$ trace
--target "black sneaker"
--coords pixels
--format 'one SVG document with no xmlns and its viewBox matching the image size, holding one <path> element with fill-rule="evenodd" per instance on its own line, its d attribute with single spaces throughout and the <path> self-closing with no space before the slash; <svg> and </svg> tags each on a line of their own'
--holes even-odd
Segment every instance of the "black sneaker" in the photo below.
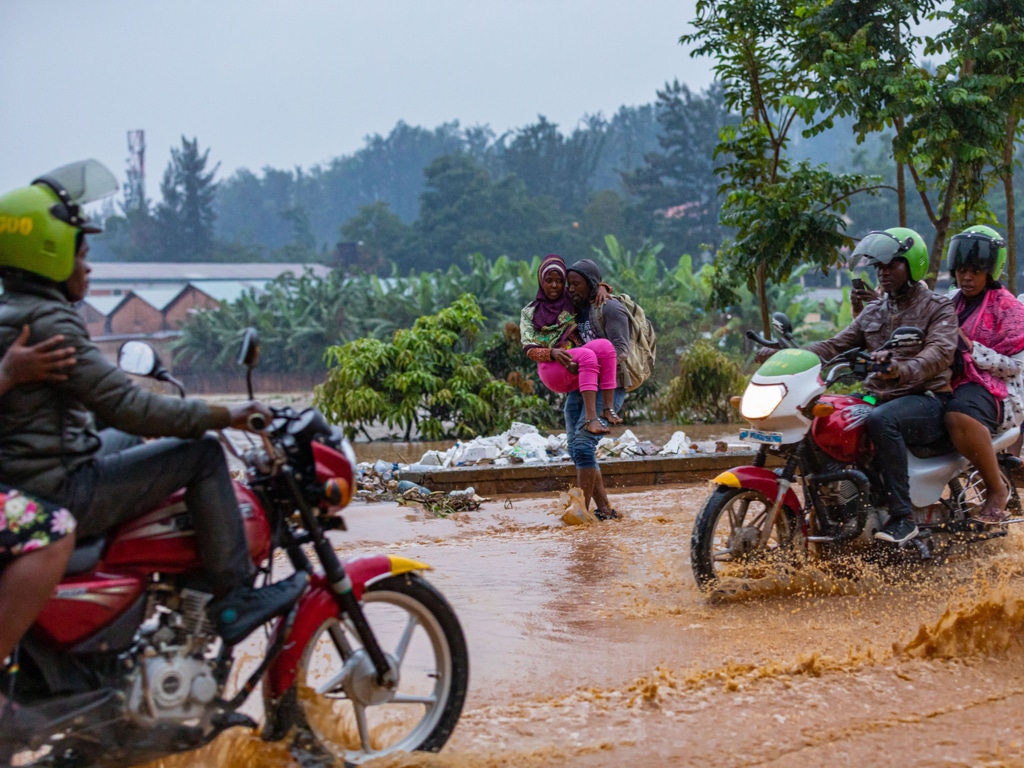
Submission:
<svg viewBox="0 0 1024 768">
<path fill-rule="evenodd" d="M 879 540 L 899 545 L 901 545 L 914 538 L 919 534 L 919 528 L 906 516 L 900 516 L 890 518 L 883 528 L 875 533 L 874 537 Z"/>
<path fill-rule="evenodd" d="M 223 597 L 211 602 L 207 609 L 209 617 L 226 645 L 234 645 L 243 639 L 257 627 L 288 610 L 303 592 L 309 580 L 308 574 L 303 570 L 286 579 L 258 589 L 250 586 L 237 587 Z"/>
<path fill-rule="evenodd" d="M 594 515 L 598 520 L 603 521 L 618 520 L 622 518 L 622 517 L 617 511 L 610 507 L 606 510 L 596 509 Z"/>
</svg>

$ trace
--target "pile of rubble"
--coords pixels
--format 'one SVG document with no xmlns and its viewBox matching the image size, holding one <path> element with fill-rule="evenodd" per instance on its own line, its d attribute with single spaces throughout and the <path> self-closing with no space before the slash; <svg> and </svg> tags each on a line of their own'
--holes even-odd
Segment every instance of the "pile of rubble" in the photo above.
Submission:
<svg viewBox="0 0 1024 768">
<path fill-rule="evenodd" d="M 457 467 L 479 465 L 508 466 L 516 464 L 569 461 L 566 433 L 543 436 L 534 425 L 516 422 L 506 431 L 496 436 L 479 437 L 467 442 L 458 442 L 446 451 L 429 450 L 414 464 L 390 463 L 380 459 L 374 463 L 361 463 L 356 467 L 359 496 L 371 501 L 384 500 L 421 504 L 437 514 L 476 509 L 484 499 L 476 494 L 473 488 L 448 493 L 436 492 L 402 478 L 403 473 L 421 473 Z M 599 441 L 597 448 L 598 458 L 632 458 L 722 452 L 748 447 L 717 441 L 692 443 L 683 431 L 676 431 L 665 445 L 639 440 L 631 430 L 627 429 L 617 437 L 606 436 Z"/>
</svg>

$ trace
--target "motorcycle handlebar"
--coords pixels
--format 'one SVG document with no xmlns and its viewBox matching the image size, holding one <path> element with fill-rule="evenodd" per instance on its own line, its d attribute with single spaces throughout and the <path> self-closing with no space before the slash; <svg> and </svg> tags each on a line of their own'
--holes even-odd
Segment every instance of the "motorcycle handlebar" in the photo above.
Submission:
<svg viewBox="0 0 1024 768">
<path fill-rule="evenodd" d="M 773 340 L 765 339 L 753 330 L 747 330 L 745 335 L 750 340 L 764 347 L 775 349 L 781 348 L 781 343 L 777 340 Z"/>
</svg>

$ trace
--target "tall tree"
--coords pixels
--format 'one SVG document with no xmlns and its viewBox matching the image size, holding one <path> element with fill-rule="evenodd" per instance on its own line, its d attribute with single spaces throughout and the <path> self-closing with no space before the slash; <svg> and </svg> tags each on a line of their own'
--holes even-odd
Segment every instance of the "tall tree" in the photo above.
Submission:
<svg viewBox="0 0 1024 768">
<path fill-rule="evenodd" d="M 671 258 L 687 252 L 698 258 L 703 251 L 715 252 L 722 241 L 723 234 L 719 224 L 720 202 L 714 157 L 721 129 L 738 121 L 725 105 L 723 84 L 717 82 L 698 96 L 677 80 L 658 92 L 656 112 L 661 131 L 658 137 L 659 151 L 646 153 L 642 167 L 623 175 L 624 185 L 637 201 L 635 215 L 636 225 L 643 238 L 664 243 Z"/>
<path fill-rule="evenodd" d="M 721 222 L 735 231 L 734 237 L 723 244 L 716 259 L 717 280 L 726 295 L 731 295 L 738 277 L 755 286 L 765 333 L 770 333 L 767 282 L 785 282 L 800 264 L 815 264 L 826 267 L 838 261 L 838 248 L 847 243 L 843 216 L 850 196 L 866 187 L 868 180 L 859 174 L 833 174 L 825 166 L 811 167 L 808 162 L 792 163 L 786 154 L 791 129 L 807 108 L 811 74 L 793 56 L 796 22 L 803 0 L 697 0 L 694 32 L 680 37 L 680 43 L 696 45 L 691 55 L 712 57 L 714 70 L 723 87 L 724 106 L 739 114 L 739 123 L 722 127 L 716 154 L 726 160 L 717 171 L 723 176 L 722 193 L 726 193 Z"/>
<path fill-rule="evenodd" d="M 171 159 L 164 173 L 160 187 L 163 200 L 156 207 L 155 214 L 160 233 L 162 257 L 169 261 L 201 261 L 209 259 L 214 248 L 214 223 L 216 216 L 213 206 L 217 185 L 213 180 L 220 163 L 207 170 L 210 149 L 200 153 L 197 137 L 190 141 L 182 135 L 181 148 L 171 148 Z"/>
</svg>

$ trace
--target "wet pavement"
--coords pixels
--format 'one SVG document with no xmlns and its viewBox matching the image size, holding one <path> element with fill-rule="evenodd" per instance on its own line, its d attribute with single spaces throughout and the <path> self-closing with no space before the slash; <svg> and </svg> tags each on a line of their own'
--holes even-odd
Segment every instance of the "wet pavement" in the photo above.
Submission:
<svg viewBox="0 0 1024 768">
<path fill-rule="evenodd" d="M 712 603 L 697 590 L 690 573 L 688 547 L 691 525 L 708 486 L 695 484 L 613 493 L 613 504 L 627 519 L 582 527 L 564 527 L 555 514 L 557 494 L 493 500 L 478 510 L 440 519 L 427 517 L 418 507 L 359 503 L 347 511 L 350 533 L 337 536 L 342 553 L 388 552 L 426 561 L 436 568 L 427 576 L 450 599 L 463 625 L 471 656 L 470 690 L 461 722 L 442 754 L 397 756 L 368 763 L 374 766 L 944 765 L 1024 765 L 1024 647 L 1024 531 L 951 554 L 944 564 L 905 568 L 899 573 L 858 565 L 810 567 L 760 582 L 754 593 Z M 153 764 L 161 766 L 298 766 L 283 749 L 235 730 L 201 752 Z"/>
</svg>

